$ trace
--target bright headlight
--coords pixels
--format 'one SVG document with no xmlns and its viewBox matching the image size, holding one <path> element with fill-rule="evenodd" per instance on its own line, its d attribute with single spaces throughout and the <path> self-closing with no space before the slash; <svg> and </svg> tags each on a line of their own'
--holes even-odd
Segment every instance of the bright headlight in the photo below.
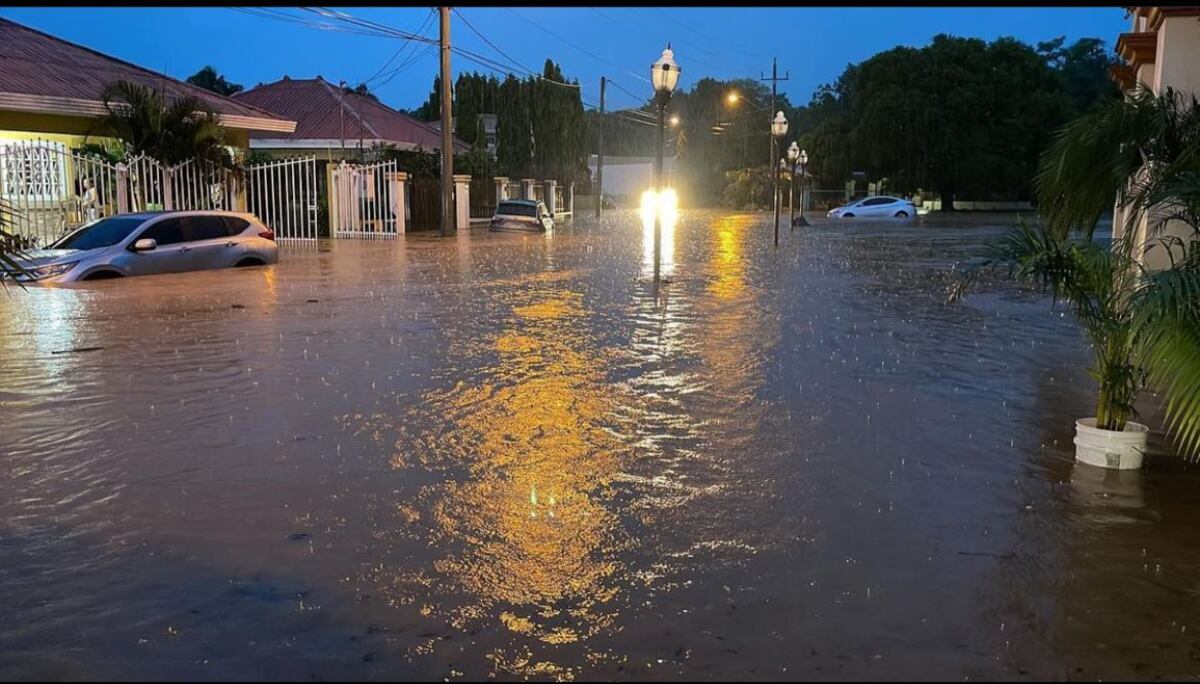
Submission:
<svg viewBox="0 0 1200 684">
<path fill-rule="evenodd" d="M 31 269 L 30 272 L 35 280 L 39 280 L 59 276 L 69 271 L 76 266 L 79 262 L 71 262 L 49 265 Z"/>
</svg>

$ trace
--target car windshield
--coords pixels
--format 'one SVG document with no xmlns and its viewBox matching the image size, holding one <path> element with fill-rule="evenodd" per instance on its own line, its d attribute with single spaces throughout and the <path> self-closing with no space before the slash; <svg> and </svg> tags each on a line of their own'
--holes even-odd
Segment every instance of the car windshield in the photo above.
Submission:
<svg viewBox="0 0 1200 684">
<path fill-rule="evenodd" d="M 118 243 L 125 239 L 145 221 L 144 217 L 117 216 L 99 220 L 91 225 L 85 226 L 49 245 L 49 249 L 61 249 L 88 250 L 109 247 Z"/>
<path fill-rule="evenodd" d="M 530 204 L 516 203 L 501 203 L 497 210 L 497 214 L 504 215 L 509 215 L 535 217 L 538 215 L 536 206 Z"/>
</svg>

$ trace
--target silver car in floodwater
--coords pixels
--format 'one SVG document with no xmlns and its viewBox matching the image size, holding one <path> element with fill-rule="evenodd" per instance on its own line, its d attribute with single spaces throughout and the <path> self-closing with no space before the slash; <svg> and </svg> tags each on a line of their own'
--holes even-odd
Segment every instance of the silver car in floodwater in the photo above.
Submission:
<svg viewBox="0 0 1200 684">
<path fill-rule="evenodd" d="M 278 263 L 278 249 L 273 232 L 251 213 L 219 211 L 172 211 L 166 212 L 123 214 L 101 219 L 81 227 L 42 249 L 27 250 L 17 261 L 27 272 L 0 274 L 21 283 L 57 284 L 103 279 Z"/>
<path fill-rule="evenodd" d="M 522 199 L 509 199 L 499 203 L 489 226 L 490 231 L 503 231 L 507 230 L 539 232 L 543 233 L 552 230 L 554 226 L 554 220 L 545 204 L 539 201 Z"/>
</svg>

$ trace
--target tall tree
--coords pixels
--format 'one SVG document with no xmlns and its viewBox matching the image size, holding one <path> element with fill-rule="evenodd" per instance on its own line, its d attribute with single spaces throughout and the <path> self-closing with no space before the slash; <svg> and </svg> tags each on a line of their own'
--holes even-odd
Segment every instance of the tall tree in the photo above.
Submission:
<svg viewBox="0 0 1200 684">
<path fill-rule="evenodd" d="M 244 86 L 229 82 L 211 66 L 205 66 L 186 79 L 187 82 L 215 93 L 225 96 L 229 96 L 242 91 Z"/>
</svg>

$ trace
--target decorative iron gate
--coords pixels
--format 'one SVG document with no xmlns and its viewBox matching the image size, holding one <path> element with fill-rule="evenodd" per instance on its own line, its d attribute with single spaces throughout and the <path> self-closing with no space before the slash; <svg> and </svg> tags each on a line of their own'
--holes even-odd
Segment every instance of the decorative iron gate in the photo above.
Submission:
<svg viewBox="0 0 1200 684">
<path fill-rule="evenodd" d="M 411 187 L 410 196 L 411 222 L 413 231 L 433 231 L 440 230 L 441 222 L 441 186 L 439 178 L 415 178 L 410 181 Z"/>
<path fill-rule="evenodd" d="M 471 180 L 469 196 L 470 204 L 470 214 L 472 218 L 491 218 L 494 214 L 497 206 L 496 183 L 493 179 L 476 177 Z"/>
<path fill-rule="evenodd" d="M 394 160 L 367 165 L 352 165 L 344 162 L 331 169 L 329 190 L 331 234 L 339 238 L 393 238 L 402 230 L 403 222 L 397 220 L 400 212 L 405 210 L 401 195 L 398 166 Z"/>
<path fill-rule="evenodd" d="M 95 155 L 71 150 L 63 143 L 38 139 L 13 141 L 0 146 L 0 195 L 12 209 L 4 218 L 14 233 L 43 246 L 87 222 L 120 213 L 182 209 L 234 208 L 236 204 L 236 182 L 226 170 L 189 162 L 170 168 L 144 155 L 114 163 Z"/>
<path fill-rule="evenodd" d="M 126 169 L 101 159 L 74 153 L 61 143 L 43 140 L 13 141 L 0 147 L 0 195 L 11 208 L 12 214 L 5 216 L 5 223 L 16 234 L 45 245 L 90 220 L 127 210 L 128 190 Z"/>
<path fill-rule="evenodd" d="M 254 214 L 275 232 L 276 238 L 282 240 L 316 240 L 318 236 L 318 200 L 320 189 L 318 185 L 315 156 L 280 160 L 247 167 L 245 176 L 247 209 Z"/>
</svg>

